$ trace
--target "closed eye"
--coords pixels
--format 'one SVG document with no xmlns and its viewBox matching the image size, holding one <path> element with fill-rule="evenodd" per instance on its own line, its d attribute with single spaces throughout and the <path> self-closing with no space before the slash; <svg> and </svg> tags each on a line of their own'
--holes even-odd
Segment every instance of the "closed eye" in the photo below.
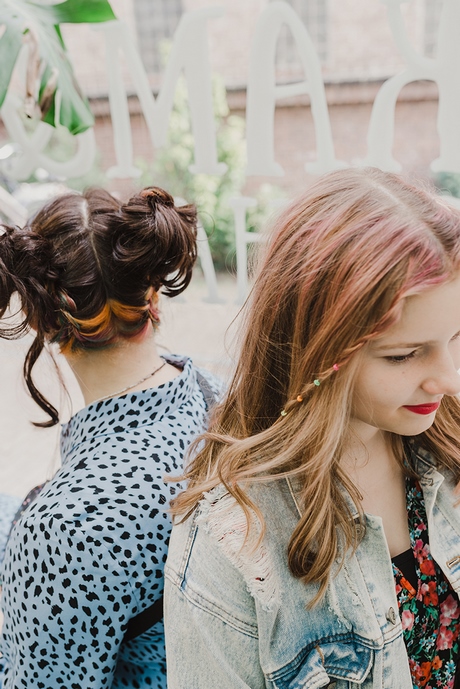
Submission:
<svg viewBox="0 0 460 689">
<path fill-rule="evenodd" d="M 414 350 L 408 354 L 404 355 L 400 355 L 386 356 L 385 359 L 390 362 L 395 364 L 399 363 L 403 363 L 411 359 L 416 355 L 417 351 L 418 350 Z"/>
</svg>

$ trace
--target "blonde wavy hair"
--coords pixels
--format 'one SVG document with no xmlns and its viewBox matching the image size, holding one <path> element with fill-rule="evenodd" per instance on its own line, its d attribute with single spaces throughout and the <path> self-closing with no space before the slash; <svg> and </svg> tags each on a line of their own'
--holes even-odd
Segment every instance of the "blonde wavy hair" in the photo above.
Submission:
<svg viewBox="0 0 460 689">
<path fill-rule="evenodd" d="M 219 405 L 187 471 L 188 488 L 173 501 L 172 514 L 182 517 L 194 509 L 204 492 L 222 483 L 245 510 L 248 521 L 253 510 L 263 520 L 248 494 L 250 483 L 296 476 L 300 484 L 301 517 L 288 543 L 288 559 L 291 572 L 305 581 L 320 583 L 318 598 L 323 594 L 333 564 L 338 556 L 341 538 L 344 552 L 357 546 L 357 532 L 341 488 L 345 487 L 361 514 L 359 493 L 341 467 L 340 460 L 349 427 L 351 397 L 360 353 L 369 341 L 382 333 L 399 319 L 405 294 L 421 291 L 451 279 L 460 267 L 460 212 L 448 206 L 433 191 L 417 187 L 392 174 L 371 168 L 344 170 L 325 175 L 278 217 L 246 308 L 246 323 L 238 364 L 224 401 Z M 444 397 L 433 426 L 419 437 L 420 444 L 434 453 L 438 463 L 452 471 L 457 482 L 460 478 L 460 401 L 454 397 Z M 392 438 L 397 457 L 403 460 L 403 440 L 398 436 Z"/>
</svg>

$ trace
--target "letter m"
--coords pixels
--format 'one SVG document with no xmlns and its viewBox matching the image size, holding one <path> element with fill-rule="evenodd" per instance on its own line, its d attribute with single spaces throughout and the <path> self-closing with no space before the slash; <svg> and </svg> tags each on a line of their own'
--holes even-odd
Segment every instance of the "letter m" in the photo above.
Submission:
<svg viewBox="0 0 460 689">
<path fill-rule="evenodd" d="M 180 74 L 184 73 L 187 86 L 195 151 L 195 163 L 192 171 L 210 174 L 223 174 L 227 165 L 217 162 L 217 149 L 212 97 L 212 86 L 207 37 L 207 20 L 222 15 L 223 9 L 217 7 L 197 10 L 183 14 L 174 37 L 171 53 L 164 74 L 161 89 L 156 99 L 153 95 L 142 61 L 125 25 L 120 20 L 99 25 L 97 29 L 103 31 L 106 39 L 109 92 L 117 165 L 111 172 L 112 176 L 122 177 L 138 175 L 132 163 L 132 144 L 128 104 L 121 69 L 121 53 L 124 53 L 128 69 L 140 102 L 154 147 L 163 147 L 166 143 L 171 111 L 173 107 L 176 84 Z"/>
</svg>

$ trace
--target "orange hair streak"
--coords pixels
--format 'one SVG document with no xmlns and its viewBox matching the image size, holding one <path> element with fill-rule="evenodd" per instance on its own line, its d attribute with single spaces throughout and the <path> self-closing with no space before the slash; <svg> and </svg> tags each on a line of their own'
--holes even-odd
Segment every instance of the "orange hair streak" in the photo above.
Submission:
<svg viewBox="0 0 460 689">
<path fill-rule="evenodd" d="M 157 293 L 150 289 L 147 294 L 148 302 L 141 306 L 128 305 L 114 299 L 108 299 L 102 308 L 95 316 L 88 318 L 77 318 L 64 308 L 61 312 L 67 322 L 54 339 L 54 341 L 60 343 L 61 351 L 65 353 L 80 346 L 84 348 L 93 348 L 104 347 L 112 344 L 120 337 L 133 337 L 141 333 L 150 321 L 155 328 L 159 323 L 159 314 L 156 305 L 158 298 Z"/>
</svg>

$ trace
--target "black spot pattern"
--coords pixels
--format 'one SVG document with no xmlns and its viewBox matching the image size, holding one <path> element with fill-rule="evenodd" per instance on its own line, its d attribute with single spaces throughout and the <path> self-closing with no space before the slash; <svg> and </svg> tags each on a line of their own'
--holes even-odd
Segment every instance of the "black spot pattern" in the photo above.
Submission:
<svg viewBox="0 0 460 689">
<path fill-rule="evenodd" d="M 159 387 L 92 404 L 79 412 L 63 428 L 61 436 L 62 467 L 24 514 L 12 533 L 4 558 L 2 606 L 5 618 L 1 641 L 3 689 L 95 689 L 127 687 L 166 689 L 164 637 L 162 621 L 134 640 L 122 642 L 128 621 L 153 603 L 163 591 L 163 572 L 171 525 L 167 512 L 169 501 L 179 488 L 178 483 L 164 484 L 163 476 L 181 471 L 184 450 L 194 435 L 202 431 L 205 418 L 205 403 L 190 360 L 169 355 L 167 360 L 184 369 L 177 378 Z M 215 390 L 219 389 L 218 383 L 206 374 Z"/>
</svg>

